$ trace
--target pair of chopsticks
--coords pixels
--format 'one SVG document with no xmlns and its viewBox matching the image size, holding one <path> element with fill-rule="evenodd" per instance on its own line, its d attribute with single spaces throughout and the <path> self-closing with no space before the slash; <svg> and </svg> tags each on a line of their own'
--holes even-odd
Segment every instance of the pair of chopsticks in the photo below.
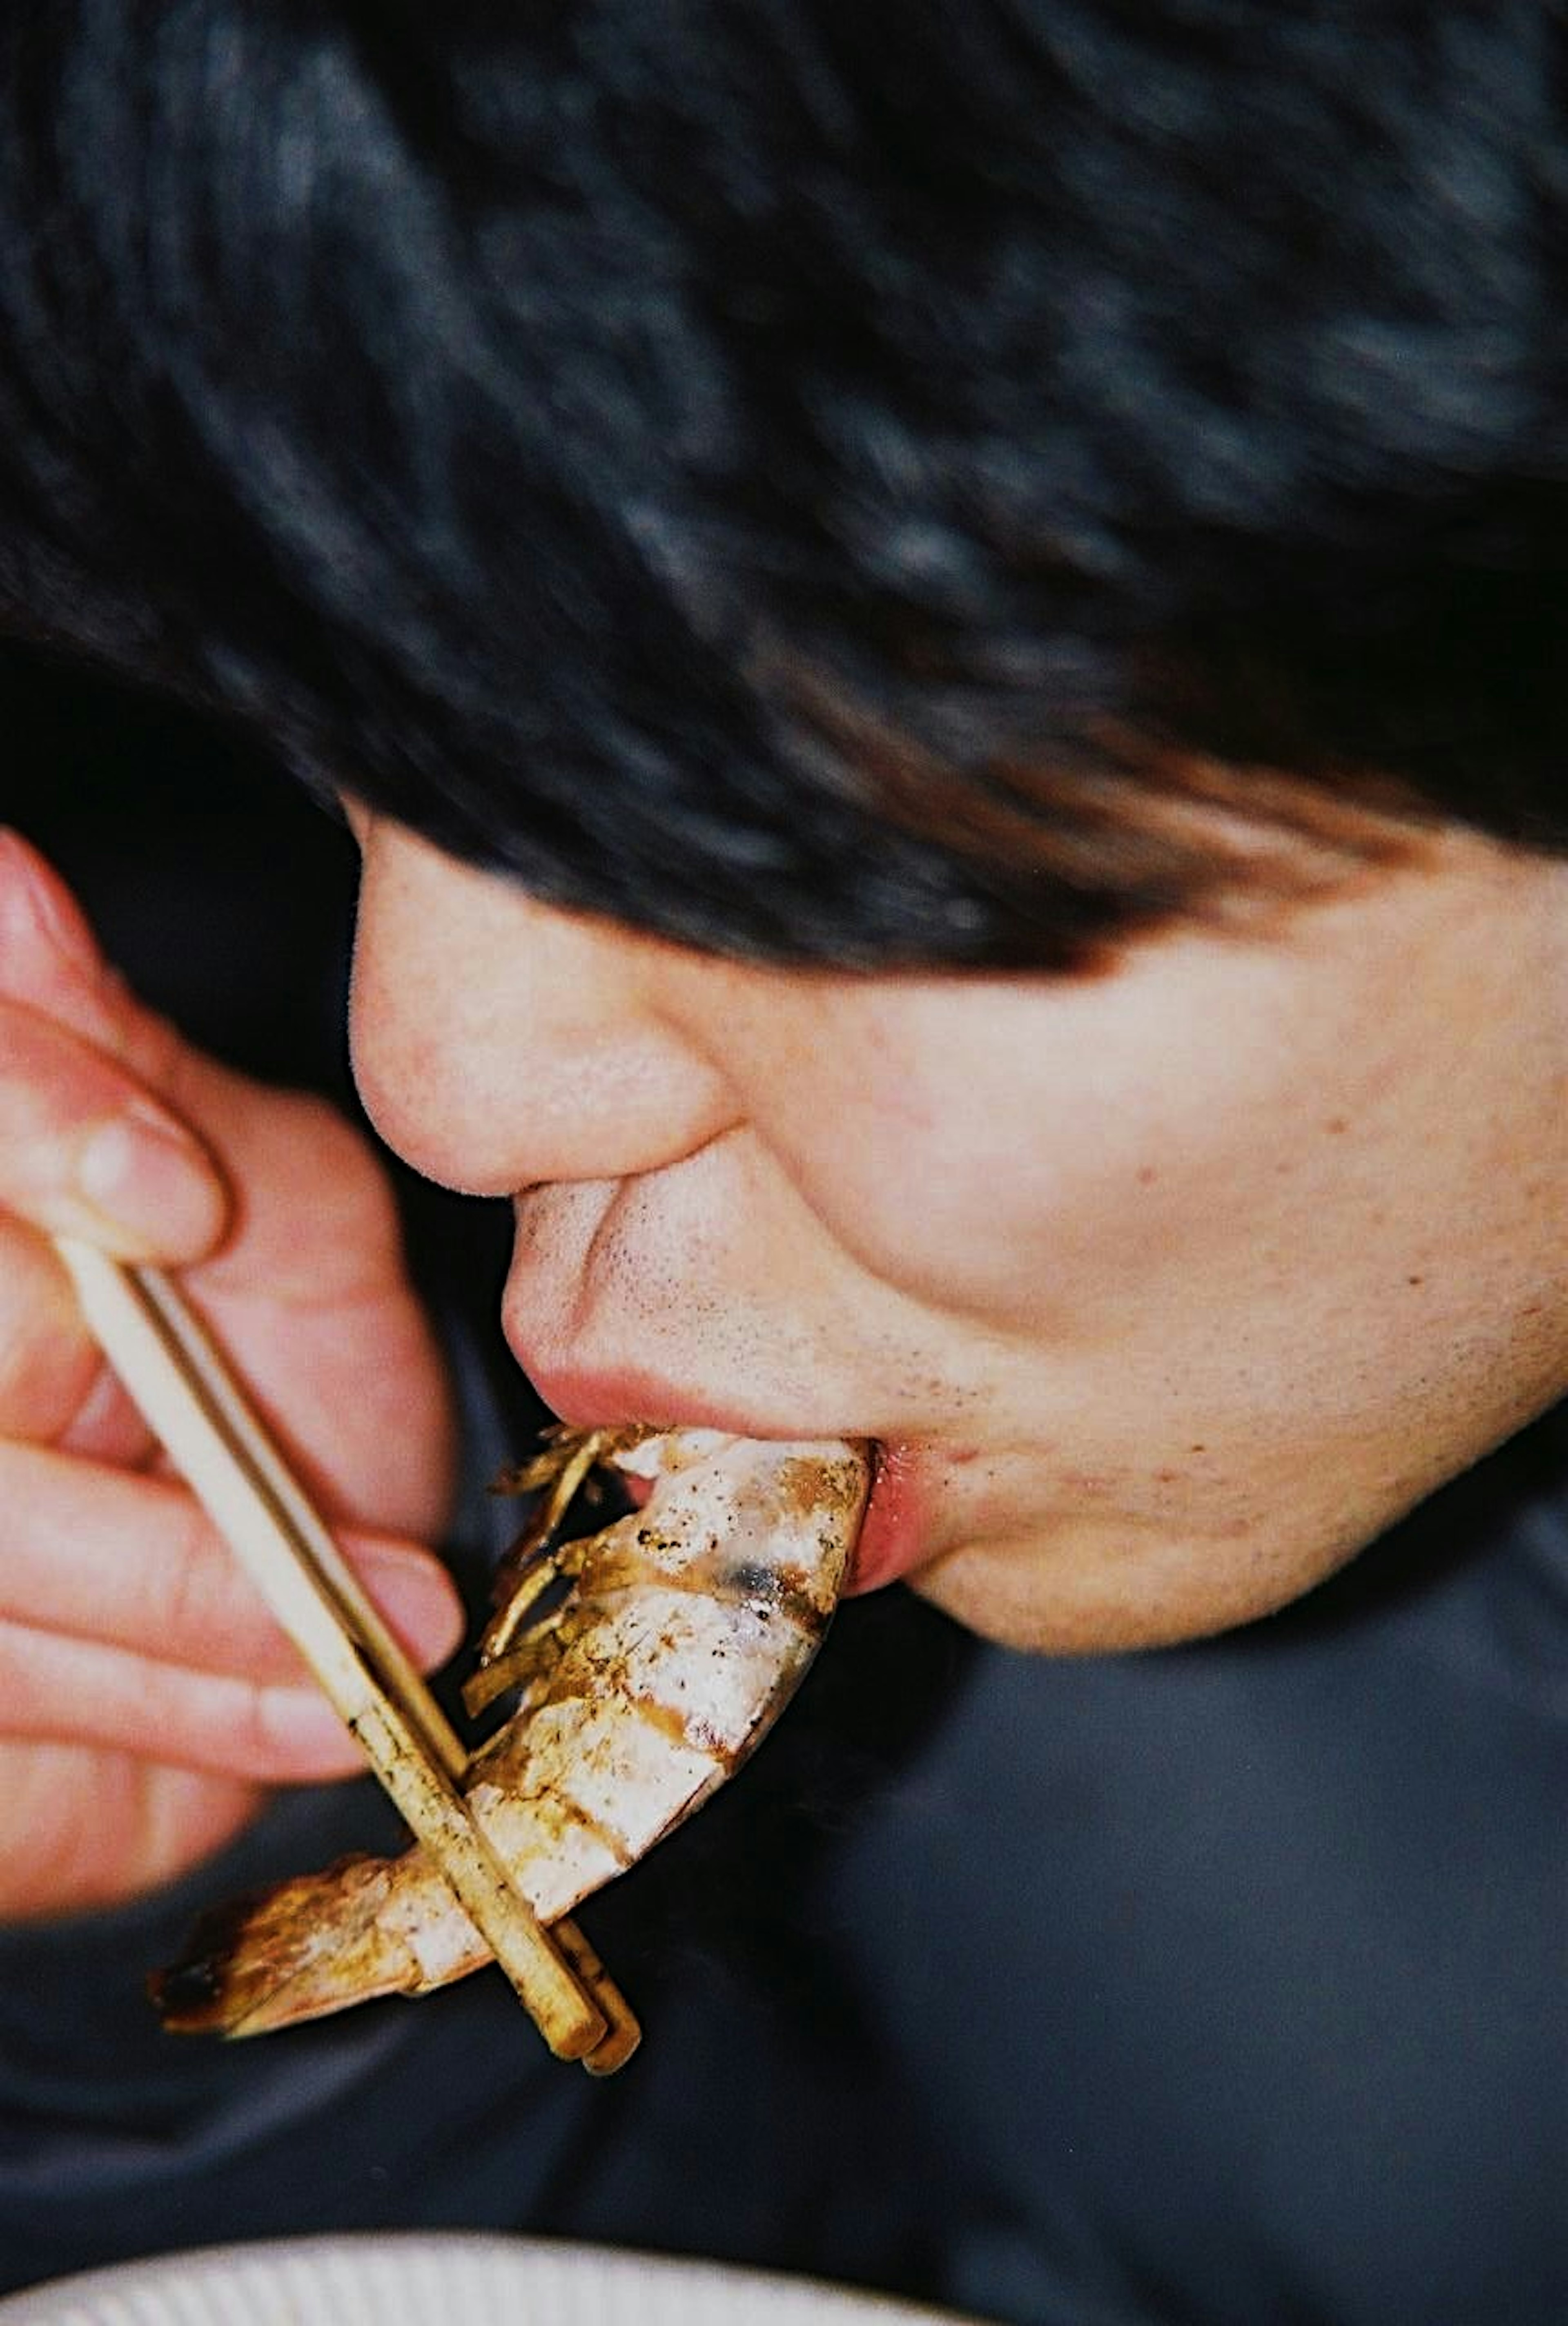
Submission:
<svg viewBox="0 0 1568 2326">
<path fill-rule="evenodd" d="M 89 1326 L 130 1395 L 360 1744 L 385 1789 L 486 1940 L 553 2052 L 603 2075 L 628 2059 L 640 2036 L 636 2021 L 581 1933 L 565 1919 L 547 1930 L 535 1918 L 459 1791 L 469 1756 L 462 1743 L 374 1606 L 214 1345 L 170 1278 L 157 1269 L 124 1265 L 76 1238 L 55 1240 Z"/>
</svg>

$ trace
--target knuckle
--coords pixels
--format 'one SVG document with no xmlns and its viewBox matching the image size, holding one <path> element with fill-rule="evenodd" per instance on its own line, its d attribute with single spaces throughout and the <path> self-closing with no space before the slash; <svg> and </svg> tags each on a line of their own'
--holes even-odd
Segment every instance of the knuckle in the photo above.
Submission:
<svg viewBox="0 0 1568 2326">
<path fill-rule="evenodd" d="M 65 1026 L 24 1003 L 0 1000 L 0 1153 L 10 1177 L 51 1133 L 59 1145 L 83 1118 L 101 1105 L 106 1090 L 117 1093 L 124 1087 L 124 1073 Z"/>
<path fill-rule="evenodd" d="M 92 1371 L 85 1391 L 67 1425 L 48 1440 L 58 1451 L 124 1470 L 140 1470 L 154 1457 L 157 1442 L 107 1361 L 98 1361 Z"/>
<path fill-rule="evenodd" d="M 33 1652 L 33 1634 L 29 1627 L 6 1616 L 0 1619 L 0 1729 L 12 1735 L 32 1735 L 48 1716 L 53 1693 L 50 1684 L 49 1657 Z"/>
<path fill-rule="evenodd" d="M 158 1498 L 155 1547 L 146 1563 L 146 1593 L 142 1613 L 144 1635 L 177 1663 L 205 1670 L 228 1682 L 264 1686 L 297 1670 L 294 1651 L 266 1609 L 255 1587 L 194 1497 L 179 1483 L 158 1481 L 148 1487 Z"/>
<path fill-rule="evenodd" d="M 163 1538 L 163 1551 L 153 1586 L 153 1605 L 148 1611 L 164 1641 L 176 1651 L 185 1642 L 197 1643 L 211 1636 L 212 1540 L 208 1523 L 195 1501 L 176 1488 L 168 1493 L 167 1524 Z"/>
<path fill-rule="evenodd" d="M 41 1235 L 15 1221 L 0 1218 L 0 1437 L 48 1443 L 66 1433 L 91 1396 L 102 1368 L 100 1356 L 86 1330 L 62 1268 Z"/>
</svg>

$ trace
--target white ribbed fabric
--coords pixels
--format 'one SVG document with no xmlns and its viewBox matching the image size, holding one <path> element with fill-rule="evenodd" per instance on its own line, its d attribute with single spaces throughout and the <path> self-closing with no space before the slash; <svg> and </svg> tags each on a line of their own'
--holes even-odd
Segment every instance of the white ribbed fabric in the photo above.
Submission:
<svg viewBox="0 0 1568 2326">
<path fill-rule="evenodd" d="M 506 2326 L 965 2326 L 951 2313 L 909 2306 L 890 2298 L 724 2266 L 539 2240 L 487 2236 L 422 2234 L 338 2238 L 221 2247 L 146 2260 L 46 2284 L 0 2301 L 0 2326 L 448 2326 L 454 2318 L 505 2320 Z"/>
</svg>

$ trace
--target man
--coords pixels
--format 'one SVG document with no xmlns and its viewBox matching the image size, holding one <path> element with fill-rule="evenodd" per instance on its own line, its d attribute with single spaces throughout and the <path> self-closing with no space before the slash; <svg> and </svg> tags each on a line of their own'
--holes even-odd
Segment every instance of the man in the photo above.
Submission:
<svg viewBox="0 0 1568 2326">
<path fill-rule="evenodd" d="M 1276 1610 L 1550 1408 L 1563 1391 L 1568 946 L 1556 660 L 1562 497 L 1553 11 L 1447 11 L 1350 29 L 1309 10 L 1257 29 L 1222 6 L 1155 16 L 1050 7 L 888 23 L 814 11 L 393 30 L 350 9 L 302 29 L 262 12 L 9 32 L 4 582 L 13 620 L 244 721 L 346 814 L 364 858 L 352 1019 L 360 1092 L 391 1148 L 446 1186 L 517 1200 L 504 1323 L 517 1360 L 559 1413 L 874 1437 L 883 1453 L 858 1580 L 899 1577 L 988 1639 L 1059 1651 L 1172 1643 Z M 269 1783 L 337 1772 L 343 1751 L 97 1366 L 41 1235 L 64 1227 L 181 1268 L 330 1502 L 392 1613 L 431 1661 L 452 1643 L 454 1606 L 418 1545 L 441 1526 L 454 1458 L 444 1377 L 370 1161 L 333 1118 L 235 1081 L 141 1013 L 50 870 L 15 841 L 0 866 L 9 1331 L 11 1912 L 32 1915 L 144 1896 L 246 1828 Z M 1177 2266 L 1136 2247 L 1072 2281 L 1072 2224 L 1029 2235 L 1074 2296 L 1155 2304 Z M 1027 2312 L 997 2259 L 937 2290 Z M 1023 2201 L 998 2175 L 997 2238 Z"/>
</svg>

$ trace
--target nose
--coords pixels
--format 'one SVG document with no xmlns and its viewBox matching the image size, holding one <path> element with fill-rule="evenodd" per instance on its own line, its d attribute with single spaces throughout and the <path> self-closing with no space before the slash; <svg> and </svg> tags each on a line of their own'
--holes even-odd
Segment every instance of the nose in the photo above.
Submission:
<svg viewBox="0 0 1568 2326">
<path fill-rule="evenodd" d="M 547 1181 L 616 1178 L 655 1170 L 695 1150 L 737 1120 L 727 1082 L 668 1011 L 665 993 L 684 957 L 653 938 L 541 903 L 507 878 L 465 865 L 385 819 L 358 817 L 363 870 L 351 987 L 350 1035 L 356 1081 L 369 1114 L 387 1143 L 426 1177 L 469 1193 L 504 1195 Z"/>
</svg>

